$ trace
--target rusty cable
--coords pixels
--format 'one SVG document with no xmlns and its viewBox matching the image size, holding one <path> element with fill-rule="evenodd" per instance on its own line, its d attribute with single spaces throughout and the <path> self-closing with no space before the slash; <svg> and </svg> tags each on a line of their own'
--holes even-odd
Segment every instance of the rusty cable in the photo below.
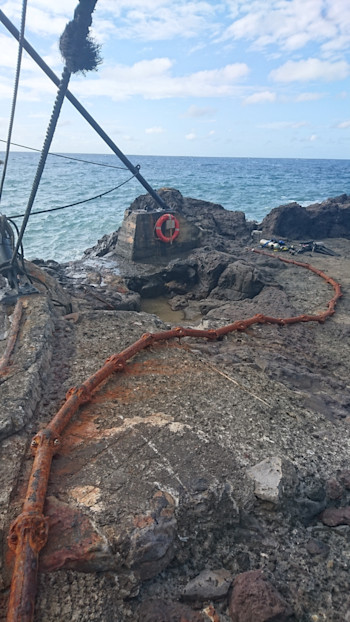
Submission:
<svg viewBox="0 0 350 622">
<path fill-rule="evenodd" d="M 11 355 L 14 349 L 17 339 L 19 331 L 22 315 L 23 308 L 23 304 L 21 300 L 17 300 L 12 318 L 12 323 L 10 333 L 7 342 L 5 350 L 0 360 L 0 376 L 4 375 L 7 371 L 9 364 Z"/>
<path fill-rule="evenodd" d="M 258 314 L 245 320 L 239 320 L 218 329 L 210 329 L 206 330 L 182 327 L 176 327 L 172 329 L 155 333 L 146 333 L 136 341 L 118 354 L 114 354 L 105 361 L 104 365 L 79 386 L 71 388 L 66 395 L 66 401 L 53 418 L 46 428 L 38 432 L 31 442 L 34 459 L 22 512 L 11 525 L 7 543 L 15 556 L 7 618 L 7 622 L 32 622 L 34 612 L 39 553 L 46 543 L 48 535 L 48 518 L 44 516 L 43 512 L 52 459 L 59 448 L 61 434 L 81 405 L 90 401 L 96 388 L 113 373 L 123 370 L 127 361 L 139 352 L 157 342 L 186 337 L 217 339 L 233 331 L 242 331 L 255 324 L 275 324 L 283 326 L 300 322 L 322 322 L 335 313 L 335 307 L 338 300 L 342 295 L 340 285 L 335 280 L 311 265 L 301 262 L 278 257 L 281 261 L 311 270 L 333 287 L 335 293 L 332 299 L 328 302 L 326 311 L 314 315 L 304 314 L 288 318 L 278 318 Z M 277 256 L 253 248 L 253 252 L 275 258 Z"/>
</svg>

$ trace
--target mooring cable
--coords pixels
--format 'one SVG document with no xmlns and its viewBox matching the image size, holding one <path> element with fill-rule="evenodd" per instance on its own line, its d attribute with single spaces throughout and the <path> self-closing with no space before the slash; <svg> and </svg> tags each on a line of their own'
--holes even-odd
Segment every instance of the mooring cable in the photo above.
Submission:
<svg viewBox="0 0 350 622">
<path fill-rule="evenodd" d="M 70 79 L 72 73 L 80 72 L 84 73 L 95 68 L 100 61 L 99 54 L 99 47 L 90 39 L 89 32 L 92 21 L 92 16 L 97 0 L 81 0 L 75 10 L 73 19 L 67 25 L 60 39 L 60 51 L 65 60 L 65 64 L 59 85 L 56 98 L 46 134 L 26 210 L 11 261 L 11 265 L 15 265 L 18 250 L 22 242 L 23 237 L 44 169 L 47 157 L 54 135 L 56 127 Z"/>
<path fill-rule="evenodd" d="M 23 49 L 23 44 L 26 18 L 27 0 L 22 0 L 22 10 L 20 32 L 18 44 L 18 52 L 14 88 L 8 132 L 6 144 L 6 150 L 0 186 L 0 203 L 1 201 L 6 174 L 9 156 L 14 119 L 16 107 L 20 73 Z"/>
<path fill-rule="evenodd" d="M 132 176 L 117 186 L 111 189 L 99 194 L 89 198 L 63 206 L 61 206 L 44 210 L 39 210 L 30 213 L 30 217 L 34 215 L 48 213 L 64 209 L 75 206 L 81 205 L 90 201 L 101 198 L 106 195 L 118 189 L 132 180 L 136 176 L 132 174 Z M 24 216 L 26 214 L 11 215 L 11 219 L 19 218 Z"/>
<path fill-rule="evenodd" d="M 115 169 L 120 170 L 128 170 L 128 168 L 104 163 L 100 162 L 92 161 L 72 156 L 69 156 L 65 154 L 61 154 L 48 151 L 48 155 L 55 157 L 62 158 L 69 160 L 85 163 L 97 166 Z M 9 143 L 13 146 L 24 148 L 24 149 L 40 153 L 42 150 L 32 147 L 13 142 Z M 0 142 L 7 142 L 3 139 L 0 139 Z"/>
</svg>

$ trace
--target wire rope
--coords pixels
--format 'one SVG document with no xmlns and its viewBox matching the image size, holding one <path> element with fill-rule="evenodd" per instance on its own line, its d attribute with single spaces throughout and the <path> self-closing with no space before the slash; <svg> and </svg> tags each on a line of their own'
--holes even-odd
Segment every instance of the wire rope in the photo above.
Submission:
<svg viewBox="0 0 350 622">
<path fill-rule="evenodd" d="M 131 181 L 136 175 L 132 175 L 131 177 L 126 180 L 115 187 L 104 192 L 89 198 L 63 206 L 61 206 L 44 210 L 38 210 L 34 212 L 31 212 L 30 216 L 46 213 L 52 212 L 83 204 L 96 199 L 101 198 L 106 195 L 116 190 L 127 183 Z M 16 215 L 12 215 L 11 218 L 12 219 L 23 217 L 26 214 L 20 214 Z"/>
<path fill-rule="evenodd" d="M 92 161 L 65 155 L 51 152 L 47 153 L 49 155 L 79 162 L 86 163 L 98 166 L 116 169 L 121 170 L 129 170 L 125 167 L 123 167 Z M 32 151 L 40 153 L 42 151 L 39 149 L 27 146 L 13 142 L 11 142 L 11 145 L 23 148 Z M 0 139 L 0 142 L 7 142 L 3 139 Z"/>
<path fill-rule="evenodd" d="M 0 185 L 0 203 L 1 201 L 2 193 L 6 175 L 8 161 L 9 157 L 12 133 L 18 92 L 19 82 L 23 49 L 23 44 L 25 25 L 26 18 L 27 0 L 23 0 L 22 5 L 21 25 L 20 30 L 18 50 L 17 60 L 14 89 L 12 101 L 10 120 L 9 124 L 7 141 L 5 157 Z"/>
<path fill-rule="evenodd" d="M 83 72 L 95 69 L 99 61 L 98 48 L 89 37 L 89 31 L 92 21 L 92 16 L 97 0 L 85 0 L 85 2 L 78 4 L 74 12 L 74 19 L 68 23 L 60 39 L 60 50 L 65 62 L 56 98 L 47 130 L 32 188 L 16 245 L 12 255 L 11 266 L 16 265 L 16 259 L 23 237 L 44 169 L 48 154 L 53 138 L 72 72 L 75 73 L 79 71 Z"/>
<path fill-rule="evenodd" d="M 51 144 L 61 108 L 68 85 L 71 73 L 65 66 L 63 72 L 59 88 L 57 94 L 45 139 L 33 184 L 31 193 L 28 202 L 25 214 L 23 219 L 21 228 L 11 260 L 11 265 L 15 264 L 17 253 L 22 241 L 25 230 L 36 195 L 45 165 L 48 150 Z"/>
</svg>

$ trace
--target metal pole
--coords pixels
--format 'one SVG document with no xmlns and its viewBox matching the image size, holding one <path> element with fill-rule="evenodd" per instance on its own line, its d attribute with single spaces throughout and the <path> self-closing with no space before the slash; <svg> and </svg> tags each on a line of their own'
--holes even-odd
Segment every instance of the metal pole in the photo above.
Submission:
<svg viewBox="0 0 350 622">
<path fill-rule="evenodd" d="M 141 174 L 138 167 L 135 167 L 88 112 L 71 92 L 67 89 L 66 97 L 73 105 L 110 148 L 134 175 L 146 190 L 158 204 L 162 209 L 167 210 L 168 208 L 166 204 L 152 187 L 148 183 Z M 57 87 L 61 81 L 40 56 L 28 42 L 24 37 L 22 43 L 25 50 L 53 82 Z M 5 15 L 0 9 L 0 20 L 10 33 L 19 41 L 19 31 Z"/>
</svg>

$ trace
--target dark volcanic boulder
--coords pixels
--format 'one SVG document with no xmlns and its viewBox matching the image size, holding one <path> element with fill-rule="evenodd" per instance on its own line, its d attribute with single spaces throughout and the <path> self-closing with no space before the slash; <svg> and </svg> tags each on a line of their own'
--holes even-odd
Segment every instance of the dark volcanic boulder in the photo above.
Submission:
<svg viewBox="0 0 350 622">
<path fill-rule="evenodd" d="M 211 296 L 219 299 L 234 300 L 239 300 L 247 298 L 252 298 L 259 294 L 265 283 L 263 278 L 259 270 L 243 261 L 239 260 L 229 264 L 220 276 L 217 287 L 211 291 Z"/>
<path fill-rule="evenodd" d="M 227 210 L 219 204 L 183 196 L 180 191 L 173 188 L 161 188 L 157 191 L 170 210 L 178 212 L 187 218 L 188 221 L 199 227 L 202 231 L 210 234 L 211 236 L 216 235 L 227 237 L 236 240 L 248 241 L 254 223 L 247 222 L 243 212 Z M 137 197 L 128 210 L 144 210 L 148 211 L 159 208 L 151 196 L 147 194 Z"/>
<path fill-rule="evenodd" d="M 193 294 L 196 299 L 206 298 L 217 285 L 220 276 L 227 266 L 231 257 L 225 253 L 213 251 L 206 247 L 194 254 L 194 257 L 198 283 L 192 290 Z"/>
<path fill-rule="evenodd" d="M 118 240 L 118 235 L 119 229 L 110 234 L 106 234 L 100 239 L 98 241 L 93 247 L 89 248 L 84 251 L 84 256 L 103 257 L 108 253 L 115 250 L 116 245 Z"/>
<path fill-rule="evenodd" d="M 215 211 L 213 214 L 213 218 L 218 234 L 235 240 L 246 241 L 250 238 L 251 229 L 246 220 L 244 212 L 239 211 Z"/>
<path fill-rule="evenodd" d="M 182 211 L 184 198 L 179 190 L 172 188 L 161 188 L 156 192 L 166 204 L 170 210 L 175 211 Z M 142 195 L 136 198 L 130 206 L 129 209 L 131 211 L 138 210 L 142 210 L 151 211 L 155 209 L 159 209 L 159 206 L 153 198 L 148 194 Z"/>
<path fill-rule="evenodd" d="M 344 194 L 338 197 L 330 199 L 319 204 L 315 204 L 311 205 L 307 208 L 310 220 L 310 231 L 312 231 L 312 235 L 315 239 L 330 237 L 339 237 L 350 238 L 350 195 Z"/>
<path fill-rule="evenodd" d="M 284 600 L 275 588 L 264 576 L 260 570 L 256 570 L 240 574 L 236 577 L 230 601 L 230 611 L 232 622 L 286 622 L 292 618 L 292 612 Z"/>
<path fill-rule="evenodd" d="M 318 239 L 336 237 L 350 238 L 350 195 L 343 194 L 339 196 L 325 201 L 319 204 L 314 204 L 305 208 L 296 203 L 281 206 L 272 210 L 265 218 L 261 225 L 262 233 L 262 237 L 278 237 L 296 239 Z"/>
<path fill-rule="evenodd" d="M 292 203 L 287 205 L 282 205 L 272 210 L 264 219 L 261 226 L 263 237 L 273 237 L 273 236 L 297 239 L 305 238 L 309 236 L 309 216 L 305 207 L 303 207 L 297 203 Z"/>
</svg>

